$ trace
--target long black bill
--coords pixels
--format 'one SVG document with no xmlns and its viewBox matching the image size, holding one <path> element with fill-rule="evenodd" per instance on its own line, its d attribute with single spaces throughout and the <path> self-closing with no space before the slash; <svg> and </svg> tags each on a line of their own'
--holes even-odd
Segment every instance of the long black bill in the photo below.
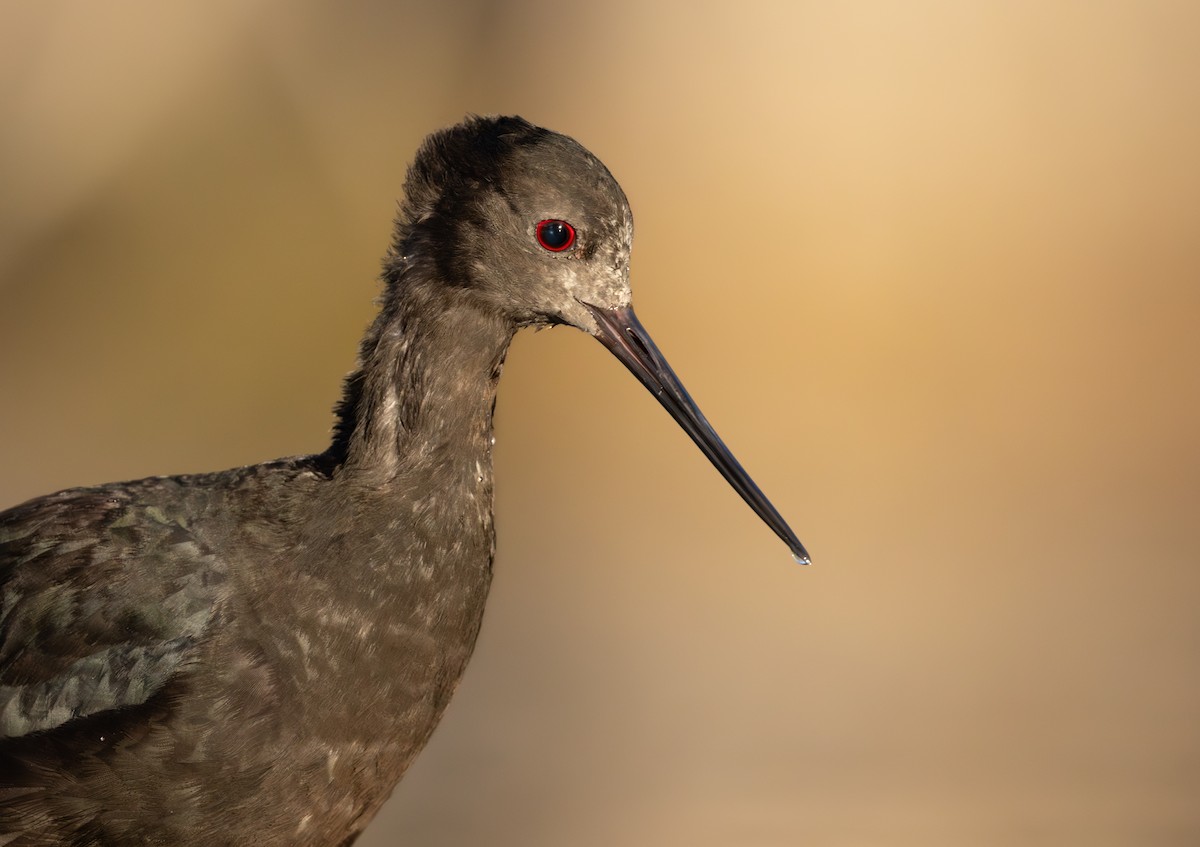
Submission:
<svg viewBox="0 0 1200 847">
<path fill-rule="evenodd" d="M 636 316 L 631 305 L 608 310 L 584 303 L 596 319 L 599 327 L 596 337 L 646 386 L 699 447 L 712 463 L 750 506 L 788 546 L 797 562 L 807 565 L 811 561 L 802 543 L 723 443 L 690 396 Z"/>
</svg>

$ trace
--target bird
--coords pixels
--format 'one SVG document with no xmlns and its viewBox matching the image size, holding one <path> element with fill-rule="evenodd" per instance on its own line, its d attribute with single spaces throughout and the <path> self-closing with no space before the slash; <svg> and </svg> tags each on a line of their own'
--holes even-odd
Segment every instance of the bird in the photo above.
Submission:
<svg viewBox="0 0 1200 847">
<path fill-rule="evenodd" d="M 323 452 L 228 470 L 75 488 L 31 500 L 0 513 L 0 845 L 348 845 L 361 833 L 426 743 L 459 683 L 480 630 L 496 547 L 493 525 L 493 411 L 509 343 L 520 328 L 570 325 L 595 337 L 644 384 L 803 565 L 810 561 L 804 546 L 713 431 L 633 311 L 628 275 L 634 222 L 624 191 L 601 161 L 573 139 L 514 116 L 471 116 L 426 138 L 408 169 L 391 245 L 383 260 L 381 305 L 337 403 L 331 442 Z"/>
</svg>

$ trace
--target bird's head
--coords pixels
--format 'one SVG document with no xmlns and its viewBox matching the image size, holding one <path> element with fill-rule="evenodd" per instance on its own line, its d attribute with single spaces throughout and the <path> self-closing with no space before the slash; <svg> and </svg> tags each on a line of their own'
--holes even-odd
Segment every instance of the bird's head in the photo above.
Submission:
<svg viewBox="0 0 1200 847">
<path fill-rule="evenodd" d="M 630 304 L 629 261 L 633 227 L 631 210 L 622 189 L 604 165 L 576 141 L 514 117 L 474 118 L 434 134 L 425 141 L 409 171 L 395 246 L 388 263 L 426 262 L 425 272 L 447 285 L 468 289 L 518 325 L 570 324 L 593 334 L 599 330 L 592 308 L 613 309 Z"/>
</svg>

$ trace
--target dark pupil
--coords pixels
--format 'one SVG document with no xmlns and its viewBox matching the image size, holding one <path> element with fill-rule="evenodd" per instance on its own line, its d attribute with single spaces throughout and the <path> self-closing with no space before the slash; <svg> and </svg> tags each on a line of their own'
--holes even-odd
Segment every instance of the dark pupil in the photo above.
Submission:
<svg viewBox="0 0 1200 847">
<path fill-rule="evenodd" d="M 550 248 L 562 248 L 570 241 L 570 230 L 562 221 L 552 221 L 543 224 L 540 233 L 543 243 Z"/>
</svg>

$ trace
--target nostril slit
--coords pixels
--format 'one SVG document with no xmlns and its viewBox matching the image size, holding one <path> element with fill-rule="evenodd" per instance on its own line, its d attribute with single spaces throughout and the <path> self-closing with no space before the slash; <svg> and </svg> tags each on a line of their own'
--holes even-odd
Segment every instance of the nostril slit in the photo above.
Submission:
<svg viewBox="0 0 1200 847">
<path fill-rule="evenodd" d="M 653 359 L 652 354 L 642 339 L 637 335 L 633 329 L 627 329 L 626 332 L 632 342 L 641 352 L 647 359 Z"/>
</svg>

